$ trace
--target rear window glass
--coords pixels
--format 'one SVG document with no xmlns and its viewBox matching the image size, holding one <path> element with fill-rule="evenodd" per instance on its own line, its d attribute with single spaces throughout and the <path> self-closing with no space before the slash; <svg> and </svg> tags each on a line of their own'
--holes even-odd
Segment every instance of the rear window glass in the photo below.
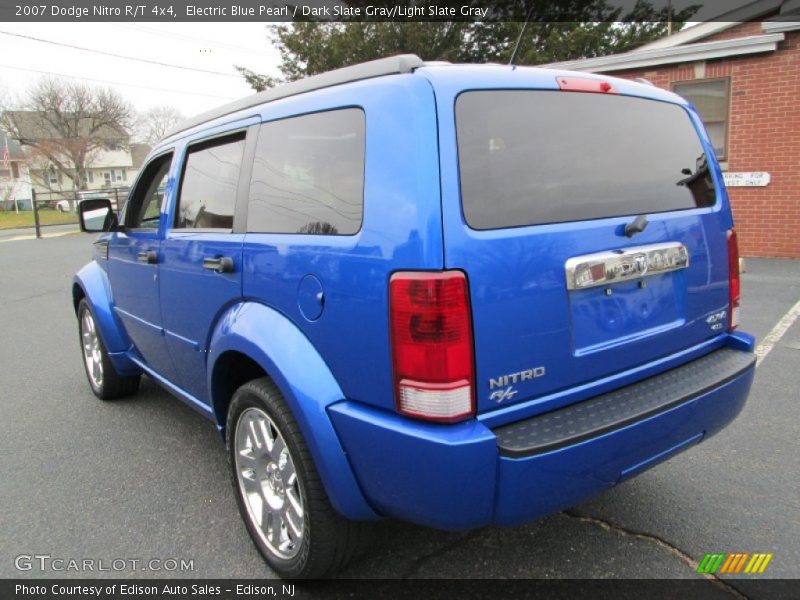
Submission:
<svg viewBox="0 0 800 600">
<path fill-rule="evenodd" d="M 462 204 L 467 223 L 474 229 L 491 229 L 642 214 L 711 206 L 717 198 L 701 144 L 687 113 L 677 105 L 630 97 L 584 93 L 509 90 L 465 92 L 458 97 L 456 113 Z"/>
<path fill-rule="evenodd" d="M 354 234 L 360 229 L 363 209 L 365 146 L 365 117 L 362 109 L 348 108 L 306 115 L 265 123 L 261 127 L 254 161 L 247 220 L 247 231 L 252 232 L 291 233 L 329 235 Z"/>
</svg>

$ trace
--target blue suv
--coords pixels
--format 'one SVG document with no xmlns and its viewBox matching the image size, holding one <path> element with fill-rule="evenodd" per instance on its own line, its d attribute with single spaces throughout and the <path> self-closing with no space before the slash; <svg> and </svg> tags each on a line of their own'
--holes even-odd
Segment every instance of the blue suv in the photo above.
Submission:
<svg viewBox="0 0 800 600">
<path fill-rule="evenodd" d="M 182 123 L 152 150 L 118 218 L 102 198 L 80 204 L 82 228 L 100 232 L 93 260 L 76 275 L 72 291 L 89 385 L 102 400 L 133 394 L 143 373 L 215 423 L 229 449 L 233 487 L 245 524 L 261 554 L 278 573 L 290 577 L 320 577 L 341 568 L 359 548 L 366 522 L 387 517 L 447 530 L 521 523 L 572 506 L 710 437 L 734 419 L 746 400 L 754 374 L 753 337 L 737 331 L 740 286 L 736 237 L 720 169 L 698 114 L 682 97 L 643 83 L 579 73 L 507 66 L 428 64 L 408 54 L 346 68 L 266 91 Z"/>
</svg>

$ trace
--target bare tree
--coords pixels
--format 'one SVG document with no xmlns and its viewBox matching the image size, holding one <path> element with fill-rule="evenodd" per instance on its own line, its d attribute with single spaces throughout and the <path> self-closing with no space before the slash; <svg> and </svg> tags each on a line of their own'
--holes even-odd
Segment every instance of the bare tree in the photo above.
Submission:
<svg viewBox="0 0 800 600">
<path fill-rule="evenodd" d="M 9 102 L 10 95 L 11 93 L 9 89 L 5 83 L 0 79 L 0 99 L 1 97 L 3 102 L 2 107 L 3 109 L 10 108 L 10 106 L 13 106 L 13 101 Z"/>
<path fill-rule="evenodd" d="M 167 105 L 163 105 L 154 107 L 138 115 L 134 128 L 134 135 L 137 140 L 152 146 L 162 139 L 168 131 L 185 118 L 178 109 Z"/>
<path fill-rule="evenodd" d="M 0 210 L 4 211 L 7 210 L 6 204 L 8 201 L 13 199 L 14 191 L 14 185 L 9 182 L 0 182 Z"/>
<path fill-rule="evenodd" d="M 52 170 L 72 181 L 75 189 L 86 189 L 86 168 L 100 151 L 126 145 L 129 137 L 126 129 L 130 124 L 132 108 L 118 93 L 108 88 L 93 87 L 77 82 L 69 82 L 53 78 L 43 78 L 31 87 L 21 102 L 21 110 L 6 110 L 0 117 L 0 128 L 4 129 L 26 149 L 32 168 L 39 170 Z"/>
</svg>

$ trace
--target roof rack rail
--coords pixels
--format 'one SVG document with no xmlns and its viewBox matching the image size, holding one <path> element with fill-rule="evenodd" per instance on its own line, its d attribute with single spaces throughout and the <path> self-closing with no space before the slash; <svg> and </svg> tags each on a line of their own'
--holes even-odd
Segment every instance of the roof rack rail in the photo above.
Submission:
<svg viewBox="0 0 800 600">
<path fill-rule="evenodd" d="M 425 64 L 417 55 L 403 54 L 353 65 L 312 76 L 254 94 L 200 114 L 181 122 L 168 132 L 163 139 L 167 139 L 187 130 L 211 120 L 235 113 L 264 103 L 315 90 L 376 77 L 393 74 L 409 73 Z"/>
</svg>

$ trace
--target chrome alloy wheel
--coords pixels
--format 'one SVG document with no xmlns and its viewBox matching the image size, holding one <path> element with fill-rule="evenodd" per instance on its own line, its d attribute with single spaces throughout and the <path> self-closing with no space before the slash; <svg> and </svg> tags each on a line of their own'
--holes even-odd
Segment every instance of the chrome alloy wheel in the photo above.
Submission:
<svg viewBox="0 0 800 600">
<path fill-rule="evenodd" d="M 250 407 L 243 411 L 237 422 L 234 442 L 235 450 L 236 474 L 240 492 L 252 523 L 256 525 L 261 541 L 278 557 L 284 559 L 293 558 L 301 548 L 304 534 L 304 511 L 299 479 L 293 461 L 283 437 L 270 417 L 261 409 Z"/>
<path fill-rule="evenodd" d="M 81 339 L 86 370 L 94 388 L 98 389 L 102 388 L 103 382 L 103 374 L 102 353 L 93 315 L 87 310 L 85 310 L 81 319 Z"/>
</svg>

